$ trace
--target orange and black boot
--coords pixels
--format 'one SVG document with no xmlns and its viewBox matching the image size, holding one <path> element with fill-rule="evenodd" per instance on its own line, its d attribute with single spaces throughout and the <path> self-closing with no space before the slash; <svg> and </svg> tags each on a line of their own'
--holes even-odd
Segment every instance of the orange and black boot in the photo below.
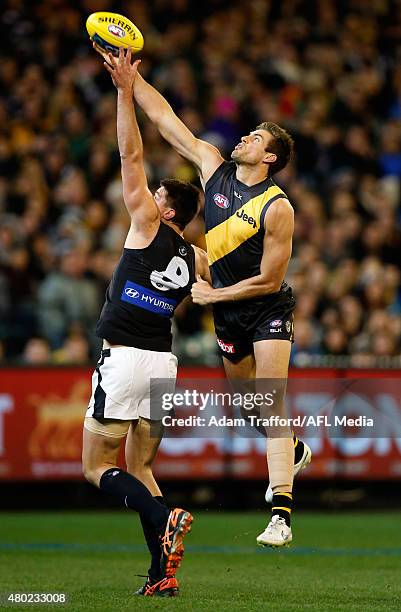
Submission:
<svg viewBox="0 0 401 612">
<path fill-rule="evenodd" d="M 191 529 L 193 518 L 189 512 L 179 508 L 174 508 L 169 515 L 164 533 L 161 538 L 161 547 L 162 551 L 161 560 L 161 572 L 167 578 L 175 578 L 175 574 L 181 563 L 184 553 L 184 546 L 183 541 L 185 537 Z"/>
<path fill-rule="evenodd" d="M 165 577 L 159 580 L 152 580 L 149 575 L 144 585 L 137 590 L 134 594 L 137 595 L 147 596 L 172 597 L 178 595 L 178 583 L 174 576 L 169 578 Z"/>
</svg>

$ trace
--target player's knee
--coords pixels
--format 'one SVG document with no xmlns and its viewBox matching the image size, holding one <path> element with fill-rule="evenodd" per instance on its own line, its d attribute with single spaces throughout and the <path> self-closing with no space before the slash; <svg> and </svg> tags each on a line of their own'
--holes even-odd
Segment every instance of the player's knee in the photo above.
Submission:
<svg viewBox="0 0 401 612">
<path fill-rule="evenodd" d="M 83 465 L 83 474 L 85 479 L 92 484 L 96 484 L 95 483 L 96 474 L 94 470 L 87 466 Z"/>
<path fill-rule="evenodd" d="M 105 470 L 104 471 L 104 466 L 96 465 L 83 458 L 82 465 L 82 469 L 84 477 L 88 482 L 96 486 L 99 486 L 99 482 L 102 474 Z"/>
</svg>

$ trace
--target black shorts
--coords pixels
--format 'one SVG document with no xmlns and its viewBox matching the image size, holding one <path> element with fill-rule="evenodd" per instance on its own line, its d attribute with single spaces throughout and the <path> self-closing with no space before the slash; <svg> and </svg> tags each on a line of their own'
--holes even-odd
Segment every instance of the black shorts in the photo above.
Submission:
<svg viewBox="0 0 401 612">
<path fill-rule="evenodd" d="M 256 299 L 247 301 L 230 303 L 219 303 L 214 306 L 214 323 L 220 354 L 235 363 L 253 352 L 253 344 L 258 341 L 265 340 L 285 340 L 293 342 L 294 338 L 294 320 L 293 311 L 295 307 L 295 301 L 290 287 L 284 286 L 280 291 L 269 295 L 260 300 Z"/>
</svg>

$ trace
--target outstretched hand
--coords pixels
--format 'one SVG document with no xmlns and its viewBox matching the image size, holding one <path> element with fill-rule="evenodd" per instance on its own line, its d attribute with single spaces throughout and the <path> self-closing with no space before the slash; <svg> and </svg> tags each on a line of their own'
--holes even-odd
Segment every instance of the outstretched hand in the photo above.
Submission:
<svg viewBox="0 0 401 612">
<path fill-rule="evenodd" d="M 130 48 L 126 49 L 120 46 L 118 57 L 117 59 L 110 53 L 107 54 L 107 58 L 104 64 L 105 67 L 110 74 L 112 78 L 113 83 L 118 90 L 125 91 L 129 91 L 132 95 L 135 80 L 141 60 L 136 60 L 133 64 L 131 63 L 132 53 Z"/>
</svg>

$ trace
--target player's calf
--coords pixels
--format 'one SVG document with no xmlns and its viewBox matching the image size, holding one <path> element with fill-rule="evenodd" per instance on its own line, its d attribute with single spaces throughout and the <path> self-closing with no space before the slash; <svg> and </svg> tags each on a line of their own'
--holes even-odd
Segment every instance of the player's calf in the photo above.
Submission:
<svg viewBox="0 0 401 612">
<path fill-rule="evenodd" d="M 295 435 L 293 436 L 294 450 L 294 477 L 302 470 L 306 468 L 311 461 L 312 457 L 312 452 L 310 448 L 306 443 L 299 439 Z M 270 482 L 266 491 L 265 497 L 266 503 L 271 503 L 273 500 L 273 491 Z"/>
</svg>

